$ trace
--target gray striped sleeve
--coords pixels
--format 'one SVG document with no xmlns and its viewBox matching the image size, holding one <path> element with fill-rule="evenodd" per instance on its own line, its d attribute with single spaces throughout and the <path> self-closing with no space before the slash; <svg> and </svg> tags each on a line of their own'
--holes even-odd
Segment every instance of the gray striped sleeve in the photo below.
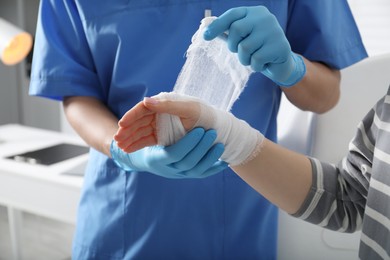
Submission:
<svg viewBox="0 0 390 260">
<path fill-rule="evenodd" d="M 294 216 L 317 225 L 333 230 L 341 232 L 353 232 L 361 228 L 362 218 L 366 201 L 366 197 L 359 191 L 364 190 L 364 186 L 351 175 L 355 173 L 354 166 L 347 158 L 342 161 L 338 167 L 331 164 L 321 162 L 315 158 L 310 158 L 312 166 L 313 178 L 313 183 L 310 191 L 304 203 L 301 208 Z"/>
<path fill-rule="evenodd" d="M 313 181 L 311 189 L 305 201 L 298 212 L 293 215 L 304 220 L 329 229 L 344 232 L 353 232 L 361 228 L 364 211 L 366 204 L 369 183 L 371 176 L 373 156 L 375 148 L 375 142 L 378 132 L 378 128 L 375 122 L 377 106 L 366 115 L 366 116 L 359 125 L 355 136 L 349 146 L 349 152 L 345 158 L 336 166 L 332 164 L 321 162 L 317 159 L 313 158 L 309 158 L 312 166 L 312 173 Z"/>
<path fill-rule="evenodd" d="M 321 162 L 313 158 L 309 158 L 312 166 L 313 183 L 310 191 L 300 210 L 294 216 L 326 228 L 342 232 L 352 232 L 362 227 L 359 254 L 359 259 L 390 259 L 390 213 L 389 209 L 390 185 L 390 87 L 387 95 L 377 103 L 375 107 L 371 110 L 358 126 L 358 131 L 349 146 L 349 152 L 337 167 L 331 164 Z"/>
</svg>

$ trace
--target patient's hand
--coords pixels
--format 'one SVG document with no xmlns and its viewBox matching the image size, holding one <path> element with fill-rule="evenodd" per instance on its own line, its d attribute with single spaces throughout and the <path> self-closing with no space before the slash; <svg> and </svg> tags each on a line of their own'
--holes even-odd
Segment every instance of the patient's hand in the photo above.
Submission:
<svg viewBox="0 0 390 260">
<path fill-rule="evenodd" d="M 193 101 L 179 101 L 181 100 L 170 101 L 165 99 L 145 98 L 144 101 L 140 102 L 126 113 L 119 122 L 119 128 L 114 138 L 120 148 L 126 152 L 130 153 L 148 146 L 156 145 L 158 143 L 156 124 L 157 113 L 166 113 L 178 116 L 180 119 L 185 130 L 188 131 L 192 129 L 198 121 L 200 114 L 200 103 Z"/>
<path fill-rule="evenodd" d="M 214 129 L 217 134 L 215 142 L 224 145 L 224 151 L 220 159 L 234 166 L 242 164 L 253 158 L 260 149 L 264 139 L 263 135 L 244 121 L 237 118 L 229 112 L 218 109 L 205 103 L 198 98 L 182 95 L 175 93 L 161 93 L 153 98 L 147 98 L 126 113 L 119 122 L 119 129 L 114 138 L 120 148 L 129 153 L 145 147 L 158 144 L 166 146 L 176 143 L 182 137 L 190 130 L 195 127 L 201 127 L 207 130 Z"/>
</svg>

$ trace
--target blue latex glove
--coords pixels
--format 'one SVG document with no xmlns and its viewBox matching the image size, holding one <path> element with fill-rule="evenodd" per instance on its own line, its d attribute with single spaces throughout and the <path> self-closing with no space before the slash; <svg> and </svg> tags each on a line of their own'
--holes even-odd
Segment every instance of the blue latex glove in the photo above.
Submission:
<svg viewBox="0 0 390 260">
<path fill-rule="evenodd" d="M 221 171 L 227 167 L 227 163 L 218 160 L 224 151 L 224 145 L 219 143 L 214 145 L 213 144 L 216 139 L 217 135 L 215 130 L 209 130 L 205 132 L 202 128 L 196 128 L 191 131 L 176 143 L 169 146 L 153 146 L 144 148 L 132 153 L 126 153 L 117 146 L 114 140 L 111 144 L 111 155 L 115 163 L 120 167 L 127 171 L 146 171 L 167 178 L 177 179 L 182 178 L 204 178 L 215 174 Z"/>
<path fill-rule="evenodd" d="M 306 68 L 302 57 L 292 52 L 290 45 L 286 37 L 275 16 L 264 6 L 255 6 L 253 7 L 240 7 L 231 9 L 220 16 L 209 25 L 204 32 L 204 40 L 211 40 L 219 36 L 227 35 L 227 41 L 228 47 L 231 52 L 238 53 L 238 57 L 241 63 L 246 66 L 250 66 L 254 71 L 262 73 L 276 83 L 281 86 L 287 87 L 295 84 L 301 80 L 305 74 Z"/>
</svg>

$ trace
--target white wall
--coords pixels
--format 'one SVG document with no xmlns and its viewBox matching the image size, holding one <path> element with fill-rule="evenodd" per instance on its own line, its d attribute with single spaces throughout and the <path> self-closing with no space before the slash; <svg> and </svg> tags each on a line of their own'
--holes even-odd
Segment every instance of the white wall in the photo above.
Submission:
<svg viewBox="0 0 390 260">
<path fill-rule="evenodd" d="M 0 124 L 18 123 L 30 126 L 54 130 L 60 130 L 60 106 L 59 102 L 49 100 L 28 95 L 29 79 L 27 72 L 26 60 L 12 67 L 7 67 L 0 62 Z M 0 0 L 0 16 L 5 19 L 22 28 L 33 35 L 35 34 L 36 23 L 39 0 Z"/>
<path fill-rule="evenodd" d="M 21 112 L 19 106 L 19 93 L 18 82 L 19 76 L 18 74 L 19 70 L 18 66 L 11 67 L 3 65 L 0 60 L 0 124 L 11 123 L 15 123 L 19 122 Z M 6 1 L 0 1 L 0 16 L 5 19 L 14 23 L 18 21 L 15 18 L 16 10 L 16 6 L 14 5 L 12 0 Z"/>
<path fill-rule="evenodd" d="M 24 66 L 22 81 L 20 85 L 21 89 L 21 99 L 22 115 L 21 122 L 25 125 L 48 129 L 60 131 L 60 119 L 60 102 L 38 97 L 28 96 L 29 78 L 26 72 L 27 68 Z M 12 0 L 15 2 L 19 3 L 19 12 L 23 13 L 23 19 L 19 22 L 24 25 L 25 30 L 29 32 L 33 35 L 35 34 L 37 17 L 39 4 L 39 0 Z"/>
<path fill-rule="evenodd" d="M 390 0 L 348 0 L 362 36 L 363 41 L 370 56 L 374 56 L 387 53 L 390 53 Z"/>
</svg>

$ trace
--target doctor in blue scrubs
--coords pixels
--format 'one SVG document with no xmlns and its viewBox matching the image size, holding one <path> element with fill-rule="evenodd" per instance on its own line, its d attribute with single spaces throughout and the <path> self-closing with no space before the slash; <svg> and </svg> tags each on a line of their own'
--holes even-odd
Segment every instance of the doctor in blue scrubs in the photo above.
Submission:
<svg viewBox="0 0 390 260">
<path fill-rule="evenodd" d="M 131 154 L 120 154 L 128 159 L 128 167 L 121 167 L 112 158 L 111 147 L 113 136 L 118 128 L 117 123 L 123 114 L 146 96 L 152 96 L 164 91 L 171 91 L 185 60 L 184 54 L 207 9 L 212 15 L 227 18 L 204 35 L 211 41 L 221 29 L 227 29 L 230 39 L 226 47 L 239 55 L 242 63 L 256 69 L 246 88 L 232 109 L 232 113 L 248 122 L 272 140 L 276 141 L 276 118 L 282 91 L 299 108 L 320 113 L 326 112 L 336 104 L 339 97 L 340 70 L 366 57 L 366 53 L 346 0 L 253 0 L 195 1 L 174 0 L 156 1 L 134 0 L 41 0 L 38 20 L 31 78 L 30 94 L 62 101 L 67 118 L 76 131 L 91 147 L 78 213 L 72 259 L 276 259 L 277 239 L 277 209 L 246 184 L 223 163 L 218 160 L 224 148 L 221 144 L 213 144 L 215 132 L 196 129 L 185 136 L 176 144 L 166 147 L 148 147 Z M 244 39 L 250 39 L 251 33 L 239 34 L 257 26 L 261 28 L 261 42 L 255 50 L 243 45 Z M 279 67 L 288 60 L 302 69 L 292 81 L 284 78 L 286 70 Z M 253 55 L 260 49 L 264 51 L 260 58 Z"/>
</svg>

